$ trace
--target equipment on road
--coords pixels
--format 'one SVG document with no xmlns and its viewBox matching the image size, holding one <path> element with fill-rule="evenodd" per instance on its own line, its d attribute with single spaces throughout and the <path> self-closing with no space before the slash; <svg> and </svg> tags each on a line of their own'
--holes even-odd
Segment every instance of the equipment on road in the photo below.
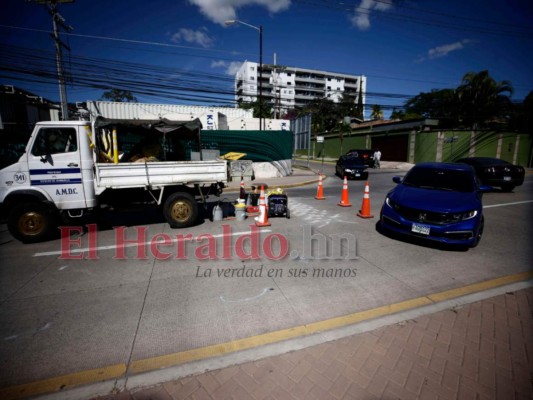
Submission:
<svg viewBox="0 0 533 400">
<path fill-rule="evenodd" d="M 288 220 L 290 217 L 290 211 L 288 207 L 288 199 L 287 195 L 283 193 L 283 190 L 278 188 L 277 190 L 268 194 L 267 207 L 269 217 L 281 217 L 285 216 Z"/>
</svg>

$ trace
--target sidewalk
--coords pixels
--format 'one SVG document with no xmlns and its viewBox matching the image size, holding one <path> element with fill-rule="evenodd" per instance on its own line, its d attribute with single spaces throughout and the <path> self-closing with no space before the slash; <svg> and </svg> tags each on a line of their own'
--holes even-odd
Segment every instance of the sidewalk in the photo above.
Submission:
<svg viewBox="0 0 533 400">
<path fill-rule="evenodd" d="M 505 293 L 494 297 L 427 315 L 370 331 L 288 353 L 209 372 L 134 391 L 98 397 L 97 400 L 247 399 L 354 399 L 360 400 L 383 399 L 533 399 L 533 288 L 529 288 Z"/>
<path fill-rule="evenodd" d="M 245 181 L 247 191 L 252 185 L 260 188 L 261 184 L 265 184 L 270 188 L 288 188 L 302 186 L 309 184 L 313 184 L 318 182 L 319 166 L 322 160 L 316 160 L 312 161 L 310 168 L 303 166 L 308 160 L 299 160 L 299 164 L 293 163 L 293 173 L 287 177 L 267 178 L 258 178 L 253 181 Z M 381 161 L 381 169 L 370 169 L 371 173 L 375 173 L 397 171 L 402 174 L 413 166 L 412 164 L 401 162 L 393 162 Z M 239 191 L 240 184 L 240 180 L 236 180 L 228 183 L 224 191 L 229 192 Z M 324 164 L 335 164 L 335 161 L 325 161 Z"/>
</svg>

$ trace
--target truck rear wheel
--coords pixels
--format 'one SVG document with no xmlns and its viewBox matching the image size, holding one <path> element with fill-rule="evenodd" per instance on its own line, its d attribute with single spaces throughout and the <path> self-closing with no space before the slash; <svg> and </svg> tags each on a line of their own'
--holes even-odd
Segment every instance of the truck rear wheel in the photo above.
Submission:
<svg viewBox="0 0 533 400">
<path fill-rule="evenodd" d="M 166 220 L 172 228 L 182 228 L 190 226 L 196 222 L 198 215 L 198 207 L 196 201 L 192 195 L 182 192 L 174 193 L 168 197 L 164 204 L 163 211 Z"/>
<path fill-rule="evenodd" d="M 44 203 L 23 203 L 14 207 L 9 214 L 7 223 L 9 231 L 14 237 L 24 243 L 34 243 L 43 241 L 52 238 L 56 232 L 57 224 L 57 213 L 53 208 L 45 204 Z"/>
</svg>

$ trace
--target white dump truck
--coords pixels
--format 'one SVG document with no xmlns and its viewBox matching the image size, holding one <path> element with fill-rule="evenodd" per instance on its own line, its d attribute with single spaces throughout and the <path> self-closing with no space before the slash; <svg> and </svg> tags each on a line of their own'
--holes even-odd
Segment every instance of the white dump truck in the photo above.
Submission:
<svg viewBox="0 0 533 400">
<path fill-rule="evenodd" d="M 201 124 L 199 120 L 183 121 L 153 120 L 112 120 L 99 117 L 92 121 L 55 121 L 37 123 L 30 138 L 25 151 L 18 162 L 0 170 L 0 205 L 3 213 L 7 218 L 8 229 L 15 238 L 27 243 L 45 240 L 56 234 L 58 225 L 66 218 L 79 218 L 91 212 L 107 206 L 118 207 L 128 204 L 143 206 L 156 205 L 161 207 L 166 221 L 174 228 L 188 227 L 196 222 L 198 214 L 198 201 L 206 199 L 210 195 L 220 195 L 227 181 L 227 161 L 219 159 L 191 161 L 191 154 L 201 154 L 200 141 Z"/>
</svg>

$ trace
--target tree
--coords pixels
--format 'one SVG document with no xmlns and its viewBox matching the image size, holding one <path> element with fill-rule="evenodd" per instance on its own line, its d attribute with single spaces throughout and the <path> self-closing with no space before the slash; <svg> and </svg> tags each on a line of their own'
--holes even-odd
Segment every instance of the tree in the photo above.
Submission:
<svg viewBox="0 0 533 400">
<path fill-rule="evenodd" d="M 383 112 L 380 105 L 376 104 L 375 104 L 372 106 L 371 119 L 376 120 L 382 120 L 383 118 Z"/>
<path fill-rule="evenodd" d="M 433 90 L 428 93 L 421 93 L 408 100 L 405 104 L 405 112 L 402 117 L 403 120 L 412 119 L 428 118 L 439 119 L 439 125 L 443 127 L 453 127 L 457 125 L 459 120 L 459 113 L 461 108 L 459 102 L 455 89 L 442 89 L 440 90 Z"/>
<path fill-rule="evenodd" d="M 529 132 L 533 138 L 533 91 L 531 91 L 526 97 L 523 102 L 519 103 L 513 104 L 513 112 L 511 113 L 510 128 L 524 133 Z"/>
<path fill-rule="evenodd" d="M 340 121 L 337 127 L 337 131 L 339 132 L 340 148 L 340 155 L 344 154 L 343 149 L 343 145 L 344 135 L 347 134 L 351 133 L 351 128 L 350 124 L 345 122 L 346 121 Z"/>
<path fill-rule="evenodd" d="M 360 82 L 360 86 L 359 93 L 357 97 L 358 99 L 355 117 L 361 120 L 362 122 L 364 119 L 364 114 L 363 97 L 362 93 L 363 93 L 362 83 L 362 79 Z"/>
<path fill-rule="evenodd" d="M 139 101 L 137 99 L 130 91 L 118 89 L 110 89 L 112 90 L 105 91 L 101 97 L 100 101 L 101 100 L 116 102 L 133 102 L 135 103 Z"/>
<path fill-rule="evenodd" d="M 398 110 L 395 108 L 394 107 L 392 113 L 391 111 L 390 119 L 393 120 L 400 119 L 398 120 L 403 120 L 405 116 L 405 112 L 401 110 Z"/>
<path fill-rule="evenodd" d="M 497 82 L 490 76 L 488 70 L 477 72 L 469 72 L 463 76 L 462 83 L 457 89 L 457 93 L 461 109 L 460 115 L 461 120 L 464 124 L 473 128 L 483 125 L 496 119 L 507 118 L 512 104 L 509 96 L 513 95 L 513 87 L 509 81 L 505 81 Z"/>
<path fill-rule="evenodd" d="M 262 106 L 261 108 L 259 101 L 249 102 L 239 102 L 239 108 L 247 110 L 253 109 L 253 118 L 272 118 L 272 108 L 270 104 L 263 99 Z"/>
</svg>

